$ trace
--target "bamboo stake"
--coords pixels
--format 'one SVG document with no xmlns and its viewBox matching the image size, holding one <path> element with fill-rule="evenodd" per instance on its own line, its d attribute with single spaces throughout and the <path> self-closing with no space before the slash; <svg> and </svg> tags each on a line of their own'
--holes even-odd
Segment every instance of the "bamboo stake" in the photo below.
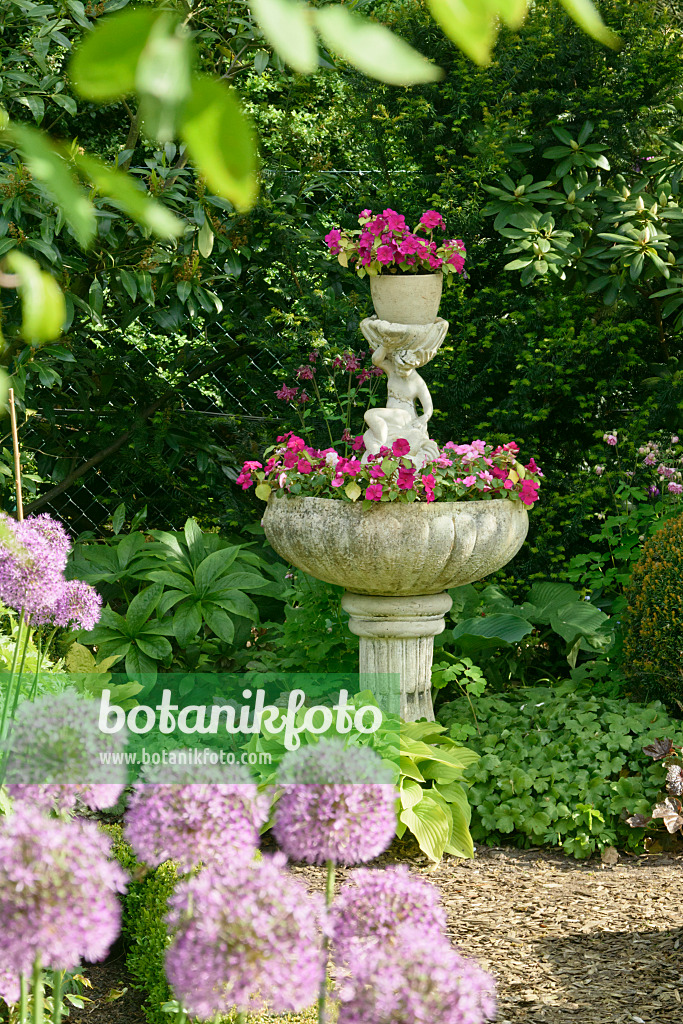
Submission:
<svg viewBox="0 0 683 1024">
<path fill-rule="evenodd" d="M 22 522 L 24 517 L 23 510 L 20 456 L 18 433 L 14 400 L 14 389 L 10 388 L 8 393 L 14 456 L 15 482 L 16 486 L 17 506 L 17 521 Z"/>
</svg>

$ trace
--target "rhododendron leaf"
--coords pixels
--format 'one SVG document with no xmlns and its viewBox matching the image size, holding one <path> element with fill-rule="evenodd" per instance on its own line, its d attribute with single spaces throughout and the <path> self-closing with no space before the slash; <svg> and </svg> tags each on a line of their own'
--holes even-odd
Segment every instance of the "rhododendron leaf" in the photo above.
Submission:
<svg viewBox="0 0 683 1024">
<path fill-rule="evenodd" d="M 340 5 L 327 5 L 314 11 L 315 24 L 327 47 L 367 75 L 390 84 L 405 85 L 438 80 L 443 76 L 442 70 L 430 62 L 384 26 L 358 17 Z"/>
<path fill-rule="evenodd" d="M 348 496 L 350 500 L 355 502 L 360 496 L 362 492 L 361 489 L 354 479 L 346 485 L 345 490 L 346 495 Z"/>
<path fill-rule="evenodd" d="M 229 200 L 239 210 L 243 212 L 253 207 L 258 191 L 257 176 L 258 158 L 253 130 L 250 122 L 243 112 L 235 92 L 221 81 L 207 77 L 197 77 L 193 82 L 191 97 L 183 108 L 180 133 L 186 144 L 191 158 L 206 179 L 211 189 Z"/>
<path fill-rule="evenodd" d="M 294 0 L 249 0 L 249 4 L 266 39 L 283 60 L 300 73 L 311 73 L 318 67 L 318 51 L 316 38 L 310 20 L 310 9 L 305 5 Z"/>
<path fill-rule="evenodd" d="M 61 333 L 66 317 L 66 309 L 64 296 L 57 283 L 51 275 L 43 271 L 35 261 L 13 249 L 5 256 L 5 264 L 10 271 L 18 276 L 18 290 L 22 304 L 22 316 L 21 335 L 30 345 L 37 345 L 56 340 Z"/>
</svg>

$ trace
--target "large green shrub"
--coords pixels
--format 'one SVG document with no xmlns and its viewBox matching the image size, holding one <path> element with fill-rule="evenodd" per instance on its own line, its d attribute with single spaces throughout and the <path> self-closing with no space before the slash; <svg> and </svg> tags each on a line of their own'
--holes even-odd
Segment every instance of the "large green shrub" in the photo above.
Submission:
<svg viewBox="0 0 683 1024">
<path fill-rule="evenodd" d="M 633 571 L 626 595 L 628 602 L 624 648 L 624 668 L 628 675 L 647 692 L 656 693 L 683 711 L 683 516 L 679 515 L 669 521 L 644 545 L 642 554 Z"/>
<path fill-rule="evenodd" d="M 471 833 L 475 843 L 526 846 L 558 845 L 566 853 L 581 859 L 609 845 L 642 850 L 643 832 L 632 830 L 624 820 L 631 813 L 647 813 L 663 786 L 665 771 L 660 765 L 653 766 L 642 747 L 659 736 L 683 737 L 681 726 L 672 720 L 660 702 L 643 705 L 573 691 L 573 682 L 554 689 L 543 687 L 526 688 L 510 695 L 478 698 L 475 705 L 480 732 L 473 722 L 470 705 L 465 697 L 442 706 L 437 717 L 450 728 L 450 736 L 482 754 L 481 759 L 464 772 L 472 812 Z"/>
</svg>

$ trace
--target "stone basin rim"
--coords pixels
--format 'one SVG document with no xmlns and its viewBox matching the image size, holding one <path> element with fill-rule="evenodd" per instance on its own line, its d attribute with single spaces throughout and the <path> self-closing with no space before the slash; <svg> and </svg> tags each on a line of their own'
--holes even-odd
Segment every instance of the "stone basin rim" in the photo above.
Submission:
<svg viewBox="0 0 683 1024">
<path fill-rule="evenodd" d="M 344 587 L 348 592 L 373 595 L 415 596 L 433 594 L 469 583 L 496 571 L 516 555 L 528 531 L 528 512 L 523 504 L 503 499 L 423 503 L 388 502 L 369 507 L 332 498 L 291 496 L 271 497 L 262 521 L 268 541 L 283 558 L 316 578 Z"/>
</svg>

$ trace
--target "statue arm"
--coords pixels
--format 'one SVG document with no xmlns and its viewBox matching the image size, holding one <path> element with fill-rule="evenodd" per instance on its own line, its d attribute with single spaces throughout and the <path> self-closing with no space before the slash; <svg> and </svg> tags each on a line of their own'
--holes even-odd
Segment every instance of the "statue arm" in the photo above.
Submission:
<svg viewBox="0 0 683 1024">
<path fill-rule="evenodd" d="M 392 368 L 391 360 L 383 344 L 380 344 L 372 354 L 371 359 L 374 365 L 381 368 L 389 375 Z"/>
<path fill-rule="evenodd" d="M 417 380 L 416 396 L 420 401 L 422 408 L 422 415 L 417 419 L 426 425 L 433 414 L 434 409 L 433 404 L 429 390 L 423 379 L 416 373 Z"/>
</svg>

